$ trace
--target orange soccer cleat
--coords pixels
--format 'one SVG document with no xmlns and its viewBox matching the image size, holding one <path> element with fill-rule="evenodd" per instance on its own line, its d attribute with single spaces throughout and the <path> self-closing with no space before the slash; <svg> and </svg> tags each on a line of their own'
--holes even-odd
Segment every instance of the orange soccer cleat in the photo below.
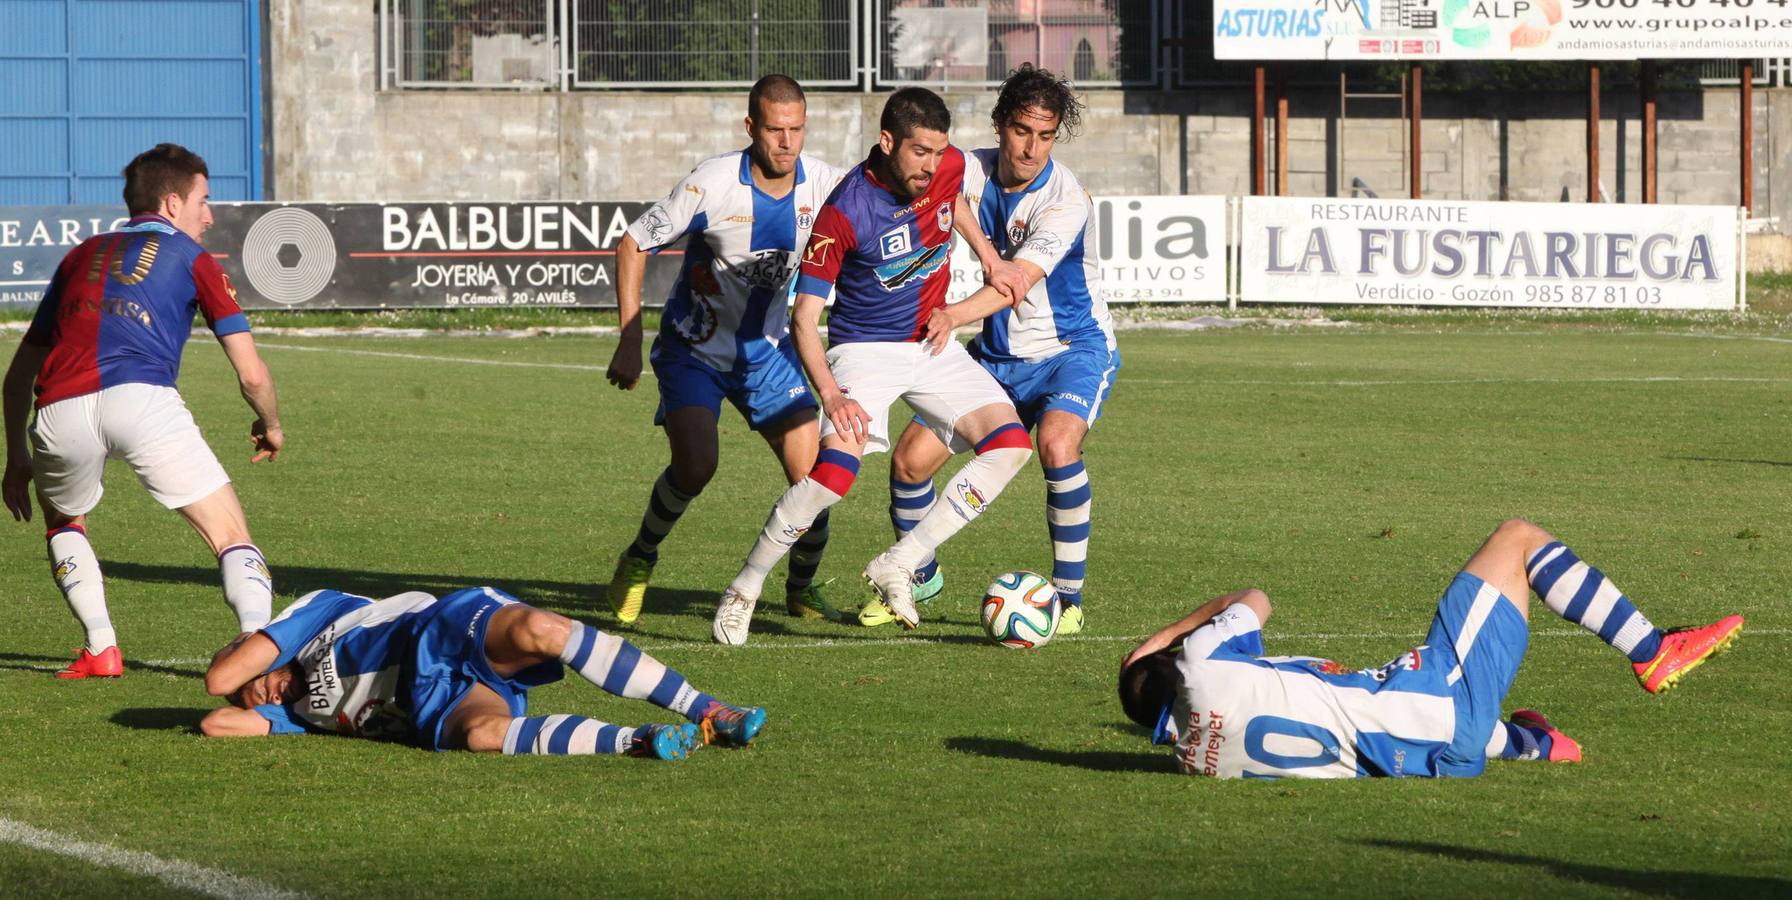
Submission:
<svg viewBox="0 0 1792 900">
<path fill-rule="evenodd" d="M 1663 634 L 1660 649 L 1654 658 L 1646 662 L 1632 664 L 1635 673 L 1645 691 L 1657 694 L 1664 692 L 1678 683 L 1680 678 L 1709 658 L 1725 650 L 1737 637 L 1744 623 L 1742 616 L 1730 615 L 1708 626 L 1676 629 Z"/>
<path fill-rule="evenodd" d="M 79 649 L 75 661 L 57 673 L 57 677 L 65 679 L 75 679 L 95 677 L 107 677 L 116 678 L 122 675 L 122 656 L 117 646 L 111 646 L 97 655 L 90 654 L 85 648 Z"/>
<path fill-rule="evenodd" d="M 1539 712 L 1527 708 L 1513 711 L 1510 719 L 1512 723 L 1527 728 L 1545 731 L 1551 741 L 1551 748 L 1546 758 L 1548 762 L 1580 762 L 1582 758 L 1581 750 L 1579 744 L 1568 736 L 1553 728 L 1545 716 Z"/>
</svg>

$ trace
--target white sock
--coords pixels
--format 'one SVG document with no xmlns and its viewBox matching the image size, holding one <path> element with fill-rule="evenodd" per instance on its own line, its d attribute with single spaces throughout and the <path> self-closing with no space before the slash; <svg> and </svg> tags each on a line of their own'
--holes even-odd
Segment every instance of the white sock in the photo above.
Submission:
<svg viewBox="0 0 1792 900">
<path fill-rule="evenodd" d="M 793 544 L 807 532 L 817 518 L 843 496 L 816 480 L 813 474 L 790 487 L 774 506 L 761 533 L 731 585 L 732 589 L 743 596 L 757 599 L 771 570 L 789 551 Z"/>
<path fill-rule="evenodd" d="M 954 475 L 926 515 L 888 551 L 893 562 L 906 569 L 916 570 L 931 557 L 939 546 L 985 511 L 1030 458 L 1031 448 L 1025 430 L 1015 423 L 995 430 L 978 445 L 977 456 Z"/>
<path fill-rule="evenodd" d="M 116 644 L 116 635 L 109 619 L 101 573 L 97 558 L 83 528 L 70 524 L 47 534 L 47 547 L 53 578 L 73 613 L 85 631 L 87 652 L 96 655 Z"/>
<path fill-rule="evenodd" d="M 270 623 L 273 592 L 271 574 L 259 549 L 254 544 L 238 544 L 225 548 L 219 555 L 219 565 L 226 602 L 236 614 L 239 622 L 239 631 L 246 632 L 258 630 Z"/>
</svg>

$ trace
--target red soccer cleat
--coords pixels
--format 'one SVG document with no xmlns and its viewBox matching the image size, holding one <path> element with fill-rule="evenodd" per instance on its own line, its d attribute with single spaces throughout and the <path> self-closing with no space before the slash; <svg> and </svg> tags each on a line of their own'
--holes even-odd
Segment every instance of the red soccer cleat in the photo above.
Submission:
<svg viewBox="0 0 1792 900">
<path fill-rule="evenodd" d="M 1680 678 L 1709 658 L 1725 650 L 1737 637 L 1744 623 L 1742 616 L 1730 615 L 1708 626 L 1682 628 L 1666 632 L 1663 636 L 1660 649 L 1655 657 L 1646 663 L 1633 663 L 1633 669 L 1643 688 L 1650 693 L 1659 694 L 1674 686 Z"/>
<path fill-rule="evenodd" d="M 1513 712 L 1510 718 L 1511 722 L 1522 727 L 1545 731 L 1551 740 L 1551 749 L 1547 757 L 1548 762 L 1580 762 L 1582 758 L 1580 746 L 1576 741 L 1552 727 L 1544 715 L 1534 710 L 1520 709 Z"/>
<path fill-rule="evenodd" d="M 57 673 L 57 678 L 74 679 L 94 677 L 121 677 L 123 668 L 121 654 L 117 646 L 111 646 L 97 655 L 90 654 L 85 648 L 79 649 L 75 661 Z"/>
</svg>

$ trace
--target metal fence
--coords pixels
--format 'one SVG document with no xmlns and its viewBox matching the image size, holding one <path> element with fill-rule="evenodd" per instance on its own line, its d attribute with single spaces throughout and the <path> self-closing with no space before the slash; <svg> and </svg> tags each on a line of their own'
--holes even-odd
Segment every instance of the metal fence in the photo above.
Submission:
<svg viewBox="0 0 1792 900">
<path fill-rule="evenodd" d="M 381 84 L 389 88 L 475 87 L 480 88 L 541 88 L 559 85 L 562 67 L 553 0 L 380 0 Z"/>
<path fill-rule="evenodd" d="M 809 86 L 853 86 L 859 84 L 860 0 L 570 0 L 572 84 L 579 87 L 608 88 L 709 87 L 749 86 L 766 72 L 782 72 Z"/>
<path fill-rule="evenodd" d="M 875 0 L 875 69 L 879 85 L 994 86 L 1014 68 L 1028 61 L 1071 79 L 1080 87 L 1154 86 L 1159 78 L 1159 46 L 1163 21 L 1162 6 L 1153 0 Z"/>
<path fill-rule="evenodd" d="M 382 83 L 385 88 L 704 88 L 749 86 L 765 72 L 782 71 L 809 86 L 994 85 L 1023 61 L 1039 64 L 1088 88 L 1155 85 L 1165 16 L 1159 0 L 378 0 Z"/>
</svg>

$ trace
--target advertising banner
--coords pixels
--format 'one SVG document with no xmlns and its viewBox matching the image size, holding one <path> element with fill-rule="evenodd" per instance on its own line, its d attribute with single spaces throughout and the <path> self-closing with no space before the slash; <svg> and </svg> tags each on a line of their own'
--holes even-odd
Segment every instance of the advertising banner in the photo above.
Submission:
<svg viewBox="0 0 1792 900">
<path fill-rule="evenodd" d="M 614 306 L 615 248 L 630 222 L 647 208 L 647 203 L 402 203 L 304 204 L 242 203 L 213 205 L 215 223 L 203 242 L 238 287 L 239 301 L 247 309 L 358 309 L 444 307 Z M 122 207 L 0 207 L 0 300 L 36 304 L 62 256 L 80 241 L 123 223 Z M 681 244 L 649 258 L 643 293 L 644 304 L 661 305 L 675 280 L 684 255 Z"/>
<path fill-rule="evenodd" d="M 1214 0 L 1215 57 L 1236 60 L 1336 60 L 1415 61 L 1437 59 L 1540 60 L 1611 60 L 1775 57 L 1792 55 L 1792 7 L 1782 0 Z"/>
<path fill-rule="evenodd" d="M 1084 250 L 1098 261 L 1100 294 L 1108 304 L 1148 302 L 1225 302 L 1226 197 L 1220 196 L 1113 196 L 1093 198 L 1095 206 L 1094 246 Z M 953 277 L 947 300 L 954 303 L 967 297 L 983 284 L 978 262 L 963 241 L 957 241 L 952 258 Z M 1011 227 L 1024 228 L 1024 223 L 1010 223 Z"/>
<path fill-rule="evenodd" d="M 1246 302 L 1655 309 L 1731 309 L 1735 306 L 1738 274 L 1738 211 L 1736 207 L 1371 200 L 1247 196 L 1243 201 L 1241 300 Z"/>
</svg>

